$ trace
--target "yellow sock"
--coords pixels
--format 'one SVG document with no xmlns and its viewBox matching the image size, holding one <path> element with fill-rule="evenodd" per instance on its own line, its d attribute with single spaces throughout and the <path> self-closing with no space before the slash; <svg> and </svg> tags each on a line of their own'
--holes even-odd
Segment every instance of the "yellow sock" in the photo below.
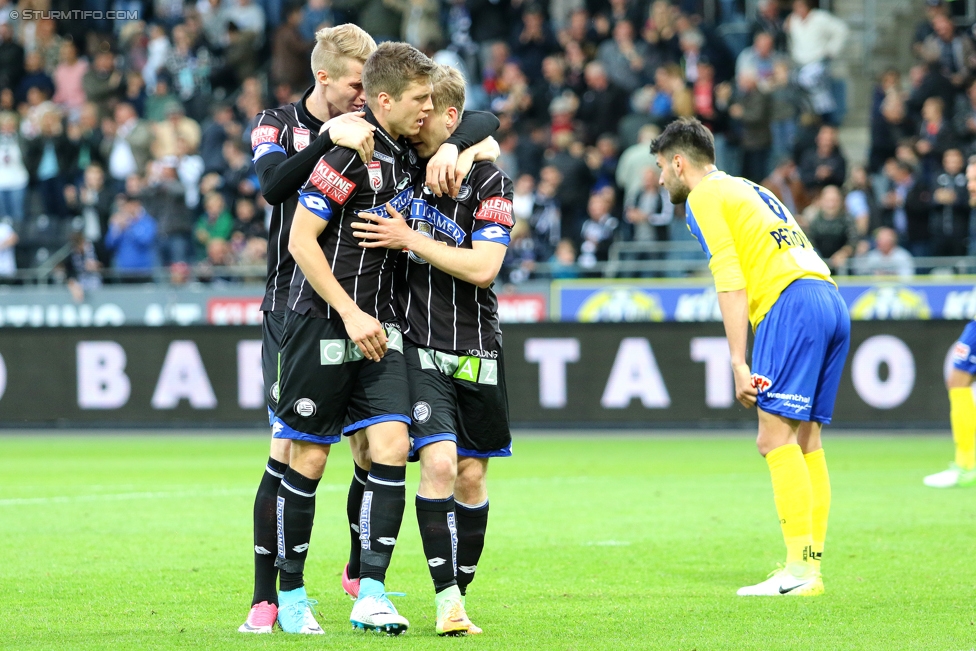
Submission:
<svg viewBox="0 0 976 651">
<path fill-rule="evenodd" d="M 810 476 L 799 445 L 789 444 L 777 448 L 766 454 L 766 460 L 769 465 L 775 502 L 787 549 L 787 564 L 799 561 L 810 562 L 812 547 L 812 490 Z"/>
<path fill-rule="evenodd" d="M 823 449 L 822 448 L 804 456 L 811 482 L 812 492 L 812 560 L 815 567 L 819 570 L 823 552 L 827 528 L 831 499 L 831 490 L 829 476 Z"/>
<path fill-rule="evenodd" d="M 976 404 L 970 387 L 949 389 L 951 427 L 956 450 L 955 457 L 955 463 L 960 467 L 966 470 L 970 470 L 976 467 Z"/>
</svg>

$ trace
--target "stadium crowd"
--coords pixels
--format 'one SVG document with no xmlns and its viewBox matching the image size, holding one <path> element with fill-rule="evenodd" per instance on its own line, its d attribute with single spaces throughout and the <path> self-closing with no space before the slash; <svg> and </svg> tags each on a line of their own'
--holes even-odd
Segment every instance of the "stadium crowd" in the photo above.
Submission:
<svg viewBox="0 0 976 651">
<path fill-rule="evenodd" d="M 0 278 L 37 265 L 70 243 L 60 274 L 77 294 L 108 279 L 130 281 L 163 280 L 181 284 L 193 276 L 217 283 L 262 276 L 270 207 L 260 195 L 247 144 L 254 117 L 263 109 L 293 101 L 312 83 L 309 58 L 316 28 L 354 21 L 378 40 L 407 40 L 436 59 L 460 67 L 468 80 L 468 108 L 493 110 L 501 119 L 499 163 L 515 181 L 516 226 L 502 279 L 516 283 L 535 277 L 576 277 L 606 260 L 613 242 L 691 242 L 680 206 L 672 206 L 659 182 L 648 144 L 675 117 L 695 115 L 714 131 L 719 168 L 769 187 L 795 215 L 831 268 L 860 273 L 912 275 L 914 256 L 966 255 L 975 244 L 965 169 L 976 139 L 976 36 L 958 29 L 940 0 L 929 0 L 912 48 L 918 62 L 906 77 L 893 70 L 883 73 L 874 92 L 866 165 L 850 165 L 838 144 L 838 127 L 844 118 L 846 88 L 829 69 L 849 38 L 845 22 L 806 1 L 759 0 L 755 17 L 747 21 L 736 2 L 718 2 L 714 24 L 702 20 L 703 6 L 693 1 L 638 0 L 308 0 L 302 5 L 276 0 L 88 0 L 85 9 L 127 11 L 128 20 L 65 19 L 66 14 L 25 13 L 76 9 L 66 0 L 0 0 Z M 626 255 L 639 259 L 687 259 L 687 247 L 658 246 Z"/>
</svg>

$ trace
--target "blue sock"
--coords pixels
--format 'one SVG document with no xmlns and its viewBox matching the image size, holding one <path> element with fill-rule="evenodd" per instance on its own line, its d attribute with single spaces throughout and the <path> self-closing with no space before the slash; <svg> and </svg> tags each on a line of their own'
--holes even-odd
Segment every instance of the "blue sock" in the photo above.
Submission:
<svg viewBox="0 0 976 651">
<path fill-rule="evenodd" d="M 359 595 L 360 599 L 366 596 L 379 595 L 383 594 L 385 591 L 385 587 L 383 583 L 374 579 L 364 578 L 360 580 Z"/>
<path fill-rule="evenodd" d="M 278 596 L 280 605 L 284 606 L 284 605 L 302 600 L 307 598 L 305 587 L 303 586 L 292 590 L 280 592 Z"/>
</svg>

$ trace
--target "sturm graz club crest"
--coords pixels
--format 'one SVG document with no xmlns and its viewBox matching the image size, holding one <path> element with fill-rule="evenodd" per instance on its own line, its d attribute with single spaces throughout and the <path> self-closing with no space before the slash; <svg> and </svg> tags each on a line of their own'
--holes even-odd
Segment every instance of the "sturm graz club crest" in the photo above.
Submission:
<svg viewBox="0 0 976 651">
<path fill-rule="evenodd" d="M 433 239 L 433 225 L 428 222 L 420 220 L 414 220 L 413 229 L 428 237 Z M 427 264 L 426 260 L 419 256 L 415 252 L 411 251 L 408 254 L 410 260 L 419 264 Z"/>
<path fill-rule="evenodd" d="M 427 402 L 421 401 L 414 404 L 412 413 L 414 421 L 421 424 L 426 422 L 429 420 L 432 411 L 430 406 Z"/>
<path fill-rule="evenodd" d="M 279 398 L 279 386 L 277 381 L 271 386 L 270 393 L 270 397 L 272 398 L 273 402 L 277 403 Z"/>
<path fill-rule="evenodd" d="M 294 403 L 294 410 L 297 415 L 307 418 L 315 414 L 316 410 L 316 405 L 311 399 L 305 398 L 301 398 Z"/>
</svg>

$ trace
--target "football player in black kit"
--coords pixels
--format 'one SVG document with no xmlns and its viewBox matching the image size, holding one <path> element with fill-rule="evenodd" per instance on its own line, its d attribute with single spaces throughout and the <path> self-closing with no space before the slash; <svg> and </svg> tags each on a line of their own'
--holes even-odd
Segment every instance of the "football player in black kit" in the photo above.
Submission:
<svg viewBox="0 0 976 651">
<path fill-rule="evenodd" d="M 269 419 L 273 419 L 278 397 L 277 360 L 289 288 L 296 263 L 288 250 L 288 238 L 299 192 L 321 156 L 336 144 L 356 150 L 363 161 L 372 161 L 375 126 L 364 120 L 365 95 L 361 81 L 362 66 L 376 47 L 372 38 L 357 26 L 348 24 L 319 30 L 311 59 L 317 82 L 296 102 L 264 111 L 255 118 L 251 134 L 254 162 L 264 197 L 273 206 L 268 249 L 268 270 L 266 292 L 263 304 L 263 368 Z M 251 611 L 239 631 L 250 633 L 270 633 L 277 618 L 276 511 L 277 494 L 290 455 L 290 439 L 272 439 L 270 456 L 253 505 L 255 577 Z M 493 133 L 499 123 L 492 114 L 468 112 L 461 133 L 438 152 L 437 161 L 427 168 L 434 182 L 451 176 L 459 150 Z M 358 526 L 358 512 L 369 462 L 366 445 L 353 445 L 358 470 L 350 488 L 350 511 Z M 358 531 L 351 532 L 358 544 Z M 349 438 L 364 441 L 364 435 Z M 358 554 L 355 567 L 358 572 Z"/>
<path fill-rule="evenodd" d="M 419 184 L 409 213 L 391 204 L 384 215 L 374 211 L 358 213 L 360 218 L 353 226 L 365 250 L 408 250 L 397 263 L 397 302 L 403 326 L 403 352 L 410 382 L 411 452 L 421 460 L 421 481 L 415 503 L 424 550 L 435 588 L 436 632 L 442 635 L 482 632 L 467 617 L 463 600 L 483 550 L 488 511 L 485 477 L 489 458 L 512 455 L 501 335 L 497 314 L 497 299 L 490 288 L 503 262 L 513 224 L 511 180 L 492 162 L 474 163 L 455 200 L 446 195 L 438 197 Z M 434 75 L 433 106 L 419 133 L 418 154 L 431 156 L 456 127 L 465 95 L 464 79 L 457 70 L 440 65 Z"/>
</svg>

